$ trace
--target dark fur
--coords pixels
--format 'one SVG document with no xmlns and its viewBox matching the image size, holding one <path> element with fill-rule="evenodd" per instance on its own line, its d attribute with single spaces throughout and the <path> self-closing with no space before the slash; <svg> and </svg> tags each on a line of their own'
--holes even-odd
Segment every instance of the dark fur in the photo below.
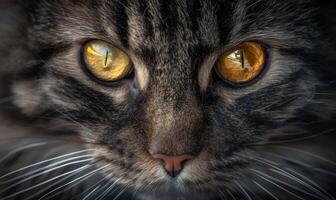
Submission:
<svg viewBox="0 0 336 200">
<path fill-rule="evenodd" d="M 332 172 L 335 166 L 328 154 L 335 151 L 332 142 L 335 125 L 335 75 L 333 50 L 328 44 L 334 42 L 327 37 L 331 28 L 325 25 L 324 16 L 317 2 L 305 0 L 291 1 L 266 0 L 254 1 L 247 0 L 233 1 L 223 0 L 201 1 L 159 0 L 155 1 L 83 0 L 33 0 L 18 3 L 17 13 L 25 13 L 7 31 L 3 31 L 5 43 L 0 46 L 1 62 L 15 97 L 13 103 L 29 118 L 37 119 L 36 124 L 61 123 L 80 135 L 87 147 L 92 148 L 96 166 L 111 164 L 104 172 L 106 176 L 112 174 L 110 181 L 117 181 L 131 193 L 135 191 L 140 195 L 160 196 L 192 198 L 186 195 L 198 195 L 207 199 L 211 197 L 267 199 L 273 197 L 259 186 L 264 186 L 280 199 L 296 199 L 298 195 L 305 199 L 322 199 L 328 197 L 328 193 L 323 191 L 319 187 L 332 192 L 335 176 Z M 255 83 L 243 88 L 233 88 L 221 81 L 211 69 L 215 64 L 216 58 L 227 49 L 244 41 L 259 41 L 268 48 L 268 71 Z M 79 46 L 89 39 L 103 39 L 116 45 L 129 54 L 134 61 L 135 71 L 129 78 L 108 87 L 95 82 L 80 69 Z M 179 155 L 185 152 L 198 156 L 186 165 L 176 184 L 172 184 L 166 176 L 159 161 L 153 159 L 150 155 L 157 153 Z M 286 178 L 285 173 L 294 175 L 291 169 L 318 183 L 318 187 L 303 179 Z M 265 174 L 284 182 L 276 182 L 282 187 L 276 187 Z M 312 152 L 315 156 L 303 153 L 296 149 Z M 316 155 L 324 156 L 331 160 L 326 161 Z"/>
</svg>

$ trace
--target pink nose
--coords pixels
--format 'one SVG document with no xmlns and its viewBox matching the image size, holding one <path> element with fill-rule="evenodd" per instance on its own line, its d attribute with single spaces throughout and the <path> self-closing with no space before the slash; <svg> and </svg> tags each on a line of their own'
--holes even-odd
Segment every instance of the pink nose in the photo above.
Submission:
<svg viewBox="0 0 336 200">
<path fill-rule="evenodd" d="M 152 156 L 156 159 L 163 161 L 166 172 L 172 177 L 174 178 L 175 177 L 182 171 L 183 167 L 183 165 L 186 161 L 191 160 L 195 157 L 194 156 L 186 154 L 185 155 L 177 156 L 168 156 L 160 154 L 156 154 Z"/>
</svg>

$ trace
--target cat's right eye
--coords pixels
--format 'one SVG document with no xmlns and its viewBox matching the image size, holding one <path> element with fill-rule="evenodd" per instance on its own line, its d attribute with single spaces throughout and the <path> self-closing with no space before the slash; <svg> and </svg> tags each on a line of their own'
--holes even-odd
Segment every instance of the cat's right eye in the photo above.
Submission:
<svg viewBox="0 0 336 200">
<path fill-rule="evenodd" d="M 132 69 L 132 63 L 129 57 L 125 52 L 118 48 L 104 41 L 100 40 L 93 40 L 84 44 L 82 51 L 82 57 L 85 69 L 91 75 L 101 81 L 108 82 L 115 82 L 123 79 L 129 74 Z"/>
<path fill-rule="evenodd" d="M 237 46 L 221 55 L 217 62 L 217 65 L 215 69 L 217 73 L 224 81 L 228 83 L 232 86 L 244 86 L 250 83 L 262 74 L 262 73 L 266 67 L 266 60 L 267 56 L 264 47 L 260 44 L 256 42 L 246 42 Z"/>
</svg>

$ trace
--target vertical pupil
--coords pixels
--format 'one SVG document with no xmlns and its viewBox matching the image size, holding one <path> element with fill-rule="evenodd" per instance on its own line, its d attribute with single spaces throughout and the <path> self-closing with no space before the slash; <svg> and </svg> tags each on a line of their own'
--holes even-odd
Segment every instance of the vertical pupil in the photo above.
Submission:
<svg viewBox="0 0 336 200">
<path fill-rule="evenodd" d="M 245 69 L 244 54 L 244 51 L 239 51 L 240 53 L 240 61 L 242 65 L 242 69 Z"/>
<path fill-rule="evenodd" d="M 107 64 L 109 52 L 110 51 L 106 50 L 105 61 L 105 68 L 107 68 Z"/>
</svg>

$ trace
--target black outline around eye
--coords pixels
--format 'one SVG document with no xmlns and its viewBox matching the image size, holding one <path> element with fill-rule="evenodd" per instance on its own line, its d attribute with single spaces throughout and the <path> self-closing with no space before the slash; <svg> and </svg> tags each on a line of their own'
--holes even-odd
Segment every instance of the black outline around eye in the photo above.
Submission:
<svg viewBox="0 0 336 200">
<path fill-rule="evenodd" d="M 269 67 L 269 52 L 268 48 L 264 45 L 262 43 L 258 42 L 251 41 L 251 42 L 258 43 L 262 48 L 265 55 L 265 62 L 261 71 L 256 77 L 249 81 L 245 83 L 236 83 L 228 80 L 224 78 L 218 70 L 218 58 L 213 69 L 215 72 L 214 74 L 225 84 L 230 87 L 236 89 L 247 87 L 252 85 L 259 81 L 266 73 L 268 71 Z"/>
<path fill-rule="evenodd" d="M 86 64 L 84 56 L 85 52 L 84 47 L 89 43 L 93 41 L 102 41 L 110 45 L 115 46 L 103 40 L 96 39 L 92 39 L 85 42 L 80 45 L 79 54 L 79 63 L 80 67 L 85 74 L 92 80 L 102 85 L 110 87 L 117 86 L 121 85 L 120 84 L 123 80 L 127 80 L 133 74 L 134 70 L 133 62 L 128 73 L 122 78 L 118 80 L 114 81 L 108 81 L 100 79 L 92 73 L 92 72 L 87 66 L 87 62 Z M 127 55 L 125 52 L 124 53 Z M 116 48 L 118 48 L 117 46 Z"/>
</svg>

